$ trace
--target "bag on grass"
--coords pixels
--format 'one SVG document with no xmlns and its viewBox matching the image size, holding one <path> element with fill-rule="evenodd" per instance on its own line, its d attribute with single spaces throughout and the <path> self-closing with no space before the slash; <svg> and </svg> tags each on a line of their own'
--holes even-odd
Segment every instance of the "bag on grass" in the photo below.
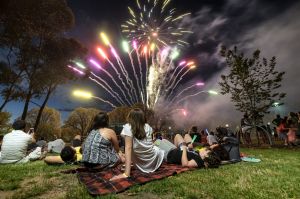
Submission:
<svg viewBox="0 0 300 199">
<path fill-rule="evenodd" d="M 239 145 L 239 142 L 237 138 L 233 137 L 224 137 L 223 139 L 223 143 L 221 144 L 226 150 L 229 153 L 229 157 L 230 161 L 241 161 Z"/>
</svg>

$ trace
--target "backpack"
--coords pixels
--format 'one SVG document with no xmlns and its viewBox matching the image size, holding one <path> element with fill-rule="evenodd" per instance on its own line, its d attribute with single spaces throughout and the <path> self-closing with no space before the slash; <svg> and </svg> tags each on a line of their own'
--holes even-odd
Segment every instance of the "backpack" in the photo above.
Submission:
<svg viewBox="0 0 300 199">
<path fill-rule="evenodd" d="M 239 142 L 237 138 L 233 137 L 224 137 L 223 139 L 223 143 L 221 144 L 229 154 L 229 157 L 230 161 L 235 161 L 233 162 L 241 161 L 240 154 Z"/>
</svg>

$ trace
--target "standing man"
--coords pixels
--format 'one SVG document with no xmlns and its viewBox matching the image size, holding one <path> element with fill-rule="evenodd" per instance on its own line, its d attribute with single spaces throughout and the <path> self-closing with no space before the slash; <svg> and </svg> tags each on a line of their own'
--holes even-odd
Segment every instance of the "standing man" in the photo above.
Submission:
<svg viewBox="0 0 300 199">
<path fill-rule="evenodd" d="M 26 154 L 27 150 L 29 144 L 34 143 L 35 143 L 34 132 L 30 131 L 27 133 L 23 132 L 25 131 L 26 124 L 24 120 L 18 120 L 13 123 L 13 128 L 12 132 L 9 133 L 4 136 L 0 154 L 0 162 L 1 164 L 12 163 L 25 163 L 31 161 L 36 160 L 40 158 L 42 154 L 41 151 L 41 147 L 38 147 L 28 155 Z"/>
</svg>

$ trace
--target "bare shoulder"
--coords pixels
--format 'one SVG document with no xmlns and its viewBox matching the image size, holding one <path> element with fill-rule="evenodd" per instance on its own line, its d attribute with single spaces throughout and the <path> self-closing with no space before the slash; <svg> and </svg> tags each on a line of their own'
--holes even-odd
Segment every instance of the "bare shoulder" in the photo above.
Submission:
<svg viewBox="0 0 300 199">
<path fill-rule="evenodd" d="M 106 128 L 107 132 L 115 134 L 115 131 L 114 130 L 110 128 Z"/>
<path fill-rule="evenodd" d="M 102 131 L 102 135 L 105 135 L 105 137 L 110 138 L 113 136 L 117 135 L 116 134 L 114 130 L 109 128 L 104 128 Z"/>
</svg>

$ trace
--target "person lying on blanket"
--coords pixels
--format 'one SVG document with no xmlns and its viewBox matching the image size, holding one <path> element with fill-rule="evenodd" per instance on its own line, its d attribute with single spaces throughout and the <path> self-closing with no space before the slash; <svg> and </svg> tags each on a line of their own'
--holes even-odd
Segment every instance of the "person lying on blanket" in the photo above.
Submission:
<svg viewBox="0 0 300 199">
<path fill-rule="evenodd" d="M 190 134 L 186 134 L 184 138 L 184 142 L 185 140 L 187 147 L 188 145 L 188 151 L 192 151 L 199 152 L 201 149 L 204 150 L 204 148 L 207 148 L 213 152 L 218 156 L 221 161 L 226 161 L 230 160 L 229 152 L 225 149 L 223 145 L 218 143 L 215 143 L 211 145 L 207 144 L 201 144 L 193 142 L 192 138 L 191 138 Z M 233 143 L 236 139 L 231 137 L 224 137 L 223 140 L 224 143 L 229 142 Z"/>
<path fill-rule="evenodd" d="M 131 161 L 135 167 L 141 171 L 145 173 L 151 173 L 157 170 L 161 165 L 163 161 L 164 152 L 154 145 L 152 141 L 152 128 L 146 122 L 144 112 L 140 109 L 134 109 L 129 112 L 127 119 L 128 123 L 124 125 L 121 134 L 125 139 L 125 172 L 110 179 L 111 180 L 115 180 L 129 177 L 131 172 Z"/>
<path fill-rule="evenodd" d="M 44 160 L 44 162 L 50 165 L 65 164 L 65 163 L 68 164 L 80 163 L 82 159 L 82 148 L 80 147 L 65 146 L 62 150 L 60 154 L 60 156 L 47 156 Z"/>
<path fill-rule="evenodd" d="M 205 147 L 201 148 L 198 153 L 197 151 L 191 150 L 193 146 L 192 146 L 191 142 L 192 140 L 189 134 L 186 134 L 184 139 L 180 134 L 177 134 L 174 139 L 174 144 L 165 139 L 156 141 L 155 144 L 157 146 L 164 151 L 164 160 L 169 163 L 173 164 L 177 164 L 181 165 L 185 167 L 194 168 L 200 168 L 204 167 L 209 168 L 217 168 L 220 164 L 220 159 L 218 155 L 212 151 L 209 147 Z M 187 145 L 186 143 L 191 143 Z"/>
</svg>

